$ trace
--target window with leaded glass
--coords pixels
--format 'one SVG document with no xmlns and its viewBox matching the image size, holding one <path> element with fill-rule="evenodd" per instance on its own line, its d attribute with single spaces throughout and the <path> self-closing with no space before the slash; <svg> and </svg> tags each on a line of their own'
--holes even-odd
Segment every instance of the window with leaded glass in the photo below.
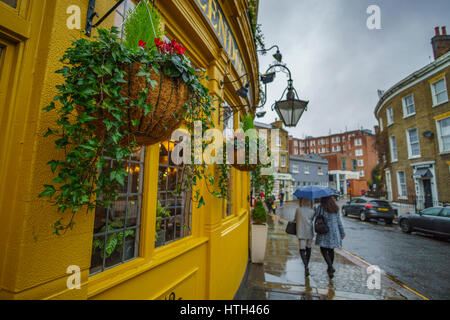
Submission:
<svg viewBox="0 0 450 320">
<path fill-rule="evenodd" d="M 138 257 L 143 190 L 145 152 L 144 148 L 136 148 L 124 165 L 128 174 L 123 185 L 120 189 L 118 199 L 112 203 L 109 207 L 98 207 L 95 211 L 95 216 L 93 242 L 90 273 L 93 274 L 100 272 Z M 117 165 L 114 160 L 109 159 L 108 167 L 101 169 L 109 171 Z"/>
<path fill-rule="evenodd" d="M 0 2 L 2 2 L 12 7 L 13 8 L 17 8 L 18 0 L 0 0 Z"/>
<path fill-rule="evenodd" d="M 191 235 L 191 210 L 192 206 L 191 199 L 191 193 L 180 191 L 179 186 L 184 187 L 184 180 L 186 177 L 186 167 L 182 165 L 176 165 L 172 160 L 172 152 L 177 143 L 173 141 L 166 141 L 160 144 L 158 182 L 156 220 L 155 247 L 160 247 L 172 242 L 179 240 L 187 236 Z M 180 153 L 179 157 L 184 157 Z"/>
</svg>

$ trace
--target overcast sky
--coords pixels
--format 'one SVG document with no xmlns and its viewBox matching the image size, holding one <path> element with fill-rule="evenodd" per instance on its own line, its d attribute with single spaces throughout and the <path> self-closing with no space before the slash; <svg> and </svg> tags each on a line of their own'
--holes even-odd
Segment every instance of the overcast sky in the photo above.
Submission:
<svg viewBox="0 0 450 320">
<path fill-rule="evenodd" d="M 291 134 L 301 139 L 305 135 L 317 136 L 344 131 L 362 127 L 372 129 L 377 123 L 373 113 L 378 100 L 377 89 L 388 90 L 392 85 L 434 60 L 430 42 L 436 26 L 446 26 L 450 33 L 450 0 L 260 0 L 259 22 L 262 26 L 267 49 L 275 43 L 279 46 L 283 56 L 283 61 L 292 72 L 295 87 L 301 99 L 310 101 L 308 111 L 304 113 L 297 127 L 288 129 Z M 287 85 L 287 75 L 278 72 L 274 82 L 268 85 L 268 99 L 265 108 L 267 115 L 257 121 L 269 123 L 275 120 L 276 113 L 269 108 L 279 98 Z M 369 30 L 366 23 L 370 15 L 365 12 L 370 5 L 378 5 L 381 10 L 381 30 Z M 269 54 L 260 57 L 260 72 L 264 73 L 274 60 L 272 56 L 276 50 L 272 50 Z"/>
</svg>

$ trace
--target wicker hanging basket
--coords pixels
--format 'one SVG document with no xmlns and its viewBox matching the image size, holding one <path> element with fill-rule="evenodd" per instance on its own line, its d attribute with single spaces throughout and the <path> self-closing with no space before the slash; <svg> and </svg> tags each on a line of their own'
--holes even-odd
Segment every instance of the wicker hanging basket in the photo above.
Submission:
<svg viewBox="0 0 450 320">
<path fill-rule="evenodd" d="M 153 70 L 149 70 L 151 80 L 157 81 L 157 85 L 152 89 L 145 76 L 136 76 L 141 70 L 143 64 L 139 63 L 127 63 L 122 65 L 121 69 L 125 71 L 124 80 L 127 82 L 122 85 L 121 95 L 128 98 L 127 102 L 126 115 L 129 124 L 121 129 L 130 133 L 127 138 L 120 142 L 121 145 L 126 145 L 134 141 L 139 145 L 146 146 L 170 139 L 172 132 L 178 128 L 183 122 L 185 115 L 185 105 L 189 99 L 189 89 L 185 82 L 181 78 L 172 78 L 163 74 L 162 69 L 158 75 Z M 106 126 L 103 122 L 104 119 L 112 119 L 112 116 L 104 108 L 99 108 L 94 116 L 97 118 L 93 123 L 96 127 L 95 133 L 97 136 L 104 137 L 108 135 Z M 153 109 L 146 116 L 143 109 L 130 105 L 133 101 L 140 98 L 140 94 L 146 87 L 150 89 L 145 102 L 148 105 L 153 106 Z M 139 123 L 136 127 L 132 124 L 136 119 Z M 78 112 L 82 111 L 83 107 L 77 107 Z"/>
</svg>

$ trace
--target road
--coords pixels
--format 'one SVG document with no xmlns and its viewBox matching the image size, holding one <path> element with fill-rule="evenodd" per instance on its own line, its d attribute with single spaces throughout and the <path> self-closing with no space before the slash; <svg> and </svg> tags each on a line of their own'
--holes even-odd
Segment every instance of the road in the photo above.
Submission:
<svg viewBox="0 0 450 320">
<path fill-rule="evenodd" d="M 362 222 L 352 217 L 343 217 L 343 222 L 346 233 L 346 237 L 343 243 L 344 249 L 373 265 L 379 266 L 383 271 L 429 299 L 450 299 L 450 273 L 448 269 L 450 258 L 450 241 L 437 240 L 430 236 L 413 233 L 409 234 L 403 233 L 397 225 L 387 226 L 382 222 Z M 295 206 L 286 206 L 278 210 L 277 214 L 288 220 L 293 220 Z"/>
</svg>

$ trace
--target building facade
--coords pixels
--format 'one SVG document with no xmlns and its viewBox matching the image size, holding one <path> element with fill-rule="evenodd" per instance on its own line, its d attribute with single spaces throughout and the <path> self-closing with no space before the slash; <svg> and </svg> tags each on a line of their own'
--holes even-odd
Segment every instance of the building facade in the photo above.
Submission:
<svg viewBox="0 0 450 320">
<path fill-rule="evenodd" d="M 282 191 L 284 194 L 284 198 L 287 202 L 293 199 L 292 175 L 290 175 L 289 136 L 287 131 L 283 127 L 282 121 L 276 121 L 271 124 L 266 124 L 258 122 L 255 122 L 255 126 L 259 131 L 263 130 L 267 136 L 267 142 L 271 152 L 272 158 L 272 167 L 274 179 L 274 183 L 273 194 L 277 199 Z"/>
<path fill-rule="evenodd" d="M 322 137 L 308 137 L 305 139 L 301 139 L 290 137 L 290 152 L 291 156 L 301 156 L 307 154 L 316 154 L 328 160 L 329 178 L 331 187 L 345 194 L 348 193 L 346 180 L 353 179 L 372 180 L 372 170 L 378 165 L 378 158 L 376 148 L 376 136 L 369 130 L 354 130 L 339 134 L 334 134 Z"/>
<path fill-rule="evenodd" d="M 436 60 L 399 82 L 383 94 L 375 109 L 375 115 L 379 122 L 378 137 L 378 147 L 384 171 L 384 187 L 390 200 L 415 204 L 419 209 L 450 202 L 450 105 L 449 101 L 450 61 L 450 38 L 443 27 L 441 36 L 438 27 L 432 42 Z"/>
<path fill-rule="evenodd" d="M 328 162 L 325 158 L 312 154 L 301 157 L 296 157 L 290 156 L 290 171 L 292 175 L 293 181 L 293 190 L 304 187 L 313 185 L 324 186 L 328 186 Z"/>
<path fill-rule="evenodd" d="M 59 60 L 74 38 L 80 37 L 80 30 L 68 28 L 69 23 L 80 19 L 80 29 L 85 27 L 89 0 L 0 0 L 0 157 L 2 165 L 0 174 L 0 299 L 169 299 L 174 297 L 185 299 L 233 299 L 244 275 L 248 261 L 250 174 L 233 170 L 229 182 L 230 202 L 210 196 L 203 185 L 198 187 L 204 196 L 206 204 L 200 208 L 185 205 L 186 193 L 180 199 L 172 198 L 176 185 L 178 167 L 169 161 L 173 142 L 169 141 L 140 149 L 134 156 L 133 174 L 128 187 L 139 190 L 138 198 L 127 197 L 116 202 L 114 210 L 76 215 L 74 228 L 61 236 L 52 235 L 53 225 L 61 216 L 52 204 L 38 196 L 53 177 L 47 163 L 56 157 L 64 155 L 43 137 L 56 118 L 43 111 L 56 94 L 55 86 L 63 80 L 55 71 L 63 67 Z M 256 49 L 249 19 L 247 1 L 188 0 L 184 1 L 156 1 L 155 6 L 162 14 L 164 31 L 169 39 L 176 39 L 186 47 L 186 52 L 196 67 L 205 69 L 210 79 L 218 79 L 205 84 L 213 95 L 221 98 L 231 106 L 258 103 L 258 80 L 250 80 L 250 102 L 238 96 L 235 91 L 246 84 L 239 81 L 231 83 L 247 72 L 249 79 L 258 79 L 258 65 Z M 99 255 L 93 248 L 97 240 L 112 239 L 109 234 L 96 234 L 102 219 L 116 219 L 125 208 L 132 208 L 130 220 L 133 225 L 133 236 L 125 239 L 120 253 L 107 257 Z M 101 27 L 121 26 L 126 9 L 134 7 L 135 1 L 127 0 L 103 22 Z M 117 4 L 112 0 L 96 1 L 95 11 L 101 16 Z M 67 286 L 69 278 L 76 270 L 80 271 L 80 290 L 72 290 Z M 213 121 L 217 127 L 222 128 L 221 111 L 218 105 Z M 161 205 L 170 212 L 169 217 L 156 217 Z M 242 113 L 236 112 L 231 123 L 236 129 Z M 220 80 L 230 83 L 220 88 Z"/>
</svg>

